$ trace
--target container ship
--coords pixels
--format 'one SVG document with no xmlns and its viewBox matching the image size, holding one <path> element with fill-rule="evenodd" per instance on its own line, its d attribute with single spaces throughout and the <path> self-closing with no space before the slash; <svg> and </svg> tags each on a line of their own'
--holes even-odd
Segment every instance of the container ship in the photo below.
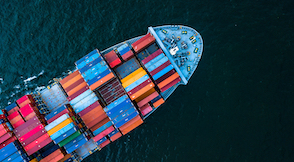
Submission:
<svg viewBox="0 0 294 162">
<path fill-rule="evenodd" d="M 196 69 L 203 50 L 203 41 L 199 33 L 192 28 L 180 25 L 166 25 L 155 27 L 149 27 L 146 35 L 140 36 L 115 45 L 103 51 L 94 50 L 75 62 L 76 68 L 63 78 L 54 78 L 53 83 L 48 86 L 25 95 L 9 105 L 0 111 L 0 160 L 4 162 L 29 161 L 33 162 L 38 161 L 44 162 L 57 161 L 67 162 L 72 161 L 81 161 L 86 157 L 112 143 L 122 136 L 130 132 L 143 123 L 145 119 L 163 104 L 179 85 L 186 85 Z"/>
</svg>

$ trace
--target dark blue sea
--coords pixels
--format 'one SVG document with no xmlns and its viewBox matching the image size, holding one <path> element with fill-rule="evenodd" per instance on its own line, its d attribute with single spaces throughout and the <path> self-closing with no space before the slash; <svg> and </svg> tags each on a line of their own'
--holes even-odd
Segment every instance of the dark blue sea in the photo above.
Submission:
<svg viewBox="0 0 294 162">
<path fill-rule="evenodd" d="M 189 26 L 197 30 L 202 35 L 204 42 L 203 56 L 196 71 L 187 86 L 180 86 L 161 108 L 146 120 L 144 124 L 127 135 L 90 156 L 84 161 L 146 161 L 150 162 L 165 161 L 193 162 L 228 161 L 238 162 L 277 161 L 294 161 L 294 27 L 294 1 L 286 0 L 201 0 L 188 0 L 184 1 L 176 0 L 157 0 L 83 1 L 53 0 L 49 1 L 41 0 L 0 0 L 0 106 L 3 108 L 23 95 L 43 86 L 47 86 L 52 78 L 65 76 L 67 71 L 74 69 L 74 62 L 96 48 L 101 50 L 130 38 L 145 34 L 148 26 L 156 26 L 166 24 L 180 24 Z"/>
</svg>

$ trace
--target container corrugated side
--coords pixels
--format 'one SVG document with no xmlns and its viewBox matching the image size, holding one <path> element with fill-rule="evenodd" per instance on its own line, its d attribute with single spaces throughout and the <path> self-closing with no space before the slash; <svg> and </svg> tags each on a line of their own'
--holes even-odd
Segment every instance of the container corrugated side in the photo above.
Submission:
<svg viewBox="0 0 294 162">
<path fill-rule="evenodd" d="M 120 129 L 123 134 L 124 135 L 131 131 L 143 123 L 143 120 L 140 119 L 136 121 L 132 124 L 126 128 L 124 129 Z"/>
<path fill-rule="evenodd" d="M 47 115 L 46 114 L 45 118 L 47 121 L 59 113 L 68 108 L 67 107 L 66 105 L 63 105 L 53 111 Z"/>
<path fill-rule="evenodd" d="M 77 137 L 81 134 L 80 131 L 77 131 L 62 141 L 57 144 L 61 147 L 68 143 Z"/>
<path fill-rule="evenodd" d="M 160 89 L 172 82 L 174 80 L 180 77 L 178 73 L 175 73 L 173 74 L 167 78 L 163 81 L 158 84 L 157 84 Z"/>
<path fill-rule="evenodd" d="M 166 62 L 162 64 L 153 70 L 148 72 L 151 74 L 149 75 L 153 76 L 168 66 L 172 64 L 171 63 L 170 61 L 166 61 Z"/>
<path fill-rule="evenodd" d="M 174 80 L 159 90 L 161 90 L 161 92 L 163 92 L 175 85 L 182 80 L 180 79 L 182 78 L 178 78 Z"/>
<path fill-rule="evenodd" d="M 22 136 L 18 138 L 20 142 L 22 142 L 29 138 L 31 136 L 42 130 L 44 130 L 44 126 L 42 124 L 38 126 L 33 129 L 30 130 L 29 129 L 27 133 Z"/>
<path fill-rule="evenodd" d="M 45 129 L 48 131 L 55 127 L 59 124 L 66 120 L 67 119 L 71 117 L 67 114 L 65 114 L 61 116 L 49 124 L 45 126 Z"/>
<path fill-rule="evenodd" d="M 67 153 L 71 153 L 75 150 L 80 147 L 88 141 L 86 140 L 88 139 L 84 138 L 83 139 L 79 141 L 79 142 L 67 149 L 66 150 Z"/>
<path fill-rule="evenodd" d="M 141 61 L 144 65 L 145 64 L 152 60 L 159 55 L 163 53 L 164 52 L 160 49 L 159 49 L 153 53 Z"/>
<path fill-rule="evenodd" d="M 115 130 L 114 127 L 113 128 L 112 126 L 108 128 L 103 131 L 94 137 L 93 138 L 94 141 L 96 142 L 100 140 L 102 138 L 106 136 L 110 133 Z"/>
<path fill-rule="evenodd" d="M 90 111 L 94 108 L 99 107 L 100 107 L 102 106 L 98 103 L 100 102 L 95 102 L 89 106 L 77 114 L 80 116 L 82 116 Z"/>
<path fill-rule="evenodd" d="M 59 136 L 57 138 L 53 139 L 54 143 L 57 143 L 55 144 L 59 143 L 64 140 L 68 137 L 77 132 L 78 130 L 78 128 L 76 127 L 72 127 L 72 128 L 65 132 Z"/>
<path fill-rule="evenodd" d="M 69 123 L 69 124 L 59 130 L 50 136 L 52 140 L 54 140 L 60 136 L 64 134 L 68 131 L 72 129 L 76 129 L 74 127 L 76 126 L 72 123 Z"/>
<path fill-rule="evenodd" d="M 46 139 L 34 147 L 27 151 L 27 154 L 30 155 L 31 155 L 39 150 L 51 142 L 53 140 L 50 138 L 48 138 Z"/>
<path fill-rule="evenodd" d="M 139 52 L 149 45 L 153 43 L 154 41 L 155 43 L 155 38 L 149 33 L 147 34 L 135 42 L 131 45 L 133 48 L 135 52 Z"/>
<path fill-rule="evenodd" d="M 71 118 L 69 118 L 65 120 L 53 128 L 48 131 L 47 133 L 51 136 L 52 135 L 67 125 L 74 122 L 73 121 Z"/>
<path fill-rule="evenodd" d="M 134 112 L 122 120 L 115 124 L 116 127 L 119 128 L 125 124 L 132 119 L 136 117 L 139 113 L 136 111 Z"/>
</svg>

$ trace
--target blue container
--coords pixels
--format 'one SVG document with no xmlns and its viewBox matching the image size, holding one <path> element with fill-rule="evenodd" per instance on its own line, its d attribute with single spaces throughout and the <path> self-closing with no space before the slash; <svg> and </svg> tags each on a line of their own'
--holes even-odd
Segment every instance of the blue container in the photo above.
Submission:
<svg viewBox="0 0 294 162">
<path fill-rule="evenodd" d="M 96 142 L 97 144 L 98 145 L 99 145 L 106 141 L 107 139 L 108 138 L 104 137 L 102 138 Z"/>
<path fill-rule="evenodd" d="M 162 98 L 159 94 L 157 97 L 151 100 L 151 103 L 155 103 L 157 101 Z"/>
<path fill-rule="evenodd" d="M 87 140 L 88 139 L 84 138 L 81 140 L 80 141 L 69 148 L 67 149 L 66 150 L 67 153 L 71 153 L 72 152 L 87 142 Z"/>
<path fill-rule="evenodd" d="M 96 53 L 92 55 L 87 59 L 86 59 L 80 63 L 75 66 L 79 69 L 80 69 L 87 65 L 87 64 L 100 57 L 100 54 Z"/>
<path fill-rule="evenodd" d="M 99 100 L 98 99 L 97 97 L 93 92 L 92 94 L 86 97 L 76 104 L 71 107 L 73 107 L 75 112 L 78 113 L 86 108 L 95 102 Z"/>
<path fill-rule="evenodd" d="M 60 136 L 53 140 L 57 145 L 59 143 L 74 133 L 78 131 L 78 128 L 76 127 L 74 127 L 72 128 Z"/>
<path fill-rule="evenodd" d="M 89 69 L 96 65 L 100 62 L 102 61 L 102 57 L 101 56 L 91 62 L 85 66 L 83 68 L 79 69 L 80 73 L 83 73 Z"/>
<path fill-rule="evenodd" d="M 44 159 L 46 157 L 55 151 L 60 148 L 59 145 L 53 145 L 53 146 L 46 150 L 45 152 L 41 153 L 41 155 Z"/>
<path fill-rule="evenodd" d="M 82 62 L 87 59 L 94 54 L 98 53 L 98 50 L 96 49 L 92 51 L 88 54 L 77 61 L 74 63 L 77 65 L 81 63 Z"/>
<path fill-rule="evenodd" d="M 95 69 L 91 71 L 92 72 L 87 74 L 83 73 L 82 75 L 86 82 L 90 81 L 91 80 L 106 70 L 109 69 L 106 65 L 104 66 L 103 66 L 99 69 Z"/>
<path fill-rule="evenodd" d="M 82 74 L 83 77 L 89 76 L 90 75 L 103 67 L 105 67 L 106 66 L 107 68 L 106 63 L 103 61 L 100 62 L 88 69 L 83 73 Z"/>
<path fill-rule="evenodd" d="M 68 131 L 73 128 L 74 128 L 75 124 L 74 126 L 74 123 L 70 123 L 64 127 L 56 132 L 49 137 L 53 140 L 54 140 Z"/>
<path fill-rule="evenodd" d="M 170 65 L 168 66 L 159 72 L 154 75 L 153 74 L 153 79 L 156 80 L 165 74 L 173 69 L 173 67 L 174 66 Z"/>
<path fill-rule="evenodd" d="M 116 106 L 124 101 L 128 98 L 127 95 L 124 95 L 122 96 L 113 102 L 108 105 L 108 106 L 104 108 L 104 112 L 105 110 L 106 112 L 110 110 Z"/>
<path fill-rule="evenodd" d="M 3 162 L 10 162 L 17 158 L 19 156 L 20 156 L 19 152 L 16 152 L 14 153 L 2 161 Z"/>
<path fill-rule="evenodd" d="M 116 124 L 121 121 L 128 117 L 129 116 L 136 111 L 138 111 L 133 107 L 131 107 L 131 108 L 121 114 L 112 120 L 113 123 Z"/>
<path fill-rule="evenodd" d="M 111 137 L 116 134 L 119 133 L 120 133 L 118 129 L 116 129 L 110 133 L 109 136 L 110 137 Z"/>
<path fill-rule="evenodd" d="M 112 126 L 112 122 L 110 121 L 108 122 L 99 128 L 94 131 L 93 134 L 96 136 L 97 135 L 108 128 Z"/>
<path fill-rule="evenodd" d="M 15 141 L 11 143 L 6 146 L 0 150 L 0 155 L 1 153 L 0 160 L 1 161 L 6 158 L 8 157 L 17 151 L 20 150 L 21 146 L 20 148 L 20 145 Z"/>
<path fill-rule="evenodd" d="M 120 55 L 123 55 L 129 51 L 130 51 L 130 48 L 128 47 L 124 48 L 123 50 L 119 51 Z"/>
<path fill-rule="evenodd" d="M 146 63 L 145 66 L 147 68 L 154 64 L 158 61 L 162 59 L 162 58 L 166 56 L 162 53 L 163 54 L 161 54 L 157 56 L 153 59 Z"/>
<path fill-rule="evenodd" d="M 14 102 L 12 103 L 5 108 L 6 111 L 10 111 L 12 109 L 17 106 L 16 102 Z"/>
<path fill-rule="evenodd" d="M 71 105 L 74 105 L 78 102 L 86 97 L 92 93 L 92 90 L 89 89 L 87 90 L 75 98 L 69 102 Z"/>
<path fill-rule="evenodd" d="M 149 79 L 149 77 L 147 73 L 146 75 L 145 75 L 131 84 L 127 87 L 124 89 L 128 92 L 130 91 L 142 83 Z"/>
<path fill-rule="evenodd" d="M 162 59 L 158 61 L 154 64 L 153 65 L 148 67 L 147 69 L 150 73 L 152 71 L 167 61 L 168 61 L 168 58 L 167 57 L 163 57 Z"/>
<path fill-rule="evenodd" d="M 114 125 L 118 128 L 122 126 L 132 119 L 136 117 L 139 113 L 136 111 L 130 115 L 116 124 Z"/>
<path fill-rule="evenodd" d="M 97 75 L 92 79 L 87 81 L 88 85 L 91 85 L 95 83 L 107 75 L 111 73 L 111 71 L 112 70 L 108 69 L 104 71 L 98 75 Z"/>
<path fill-rule="evenodd" d="M 53 111 L 47 115 L 45 117 L 46 120 L 48 120 L 52 118 L 59 113 L 67 108 L 67 106 L 65 105 L 62 106 Z"/>
<path fill-rule="evenodd" d="M 63 146 L 66 150 L 70 148 L 70 147 L 74 145 L 83 139 L 86 138 L 82 133 L 81 135 L 80 135 L 74 139 Z"/>
<path fill-rule="evenodd" d="M 128 47 L 128 46 L 125 42 L 124 44 L 117 48 L 117 49 L 119 52 Z"/>
<path fill-rule="evenodd" d="M 48 131 L 50 130 L 65 120 L 69 118 L 70 118 L 68 114 L 64 114 L 58 118 L 46 126 L 45 125 L 45 130 Z"/>
<path fill-rule="evenodd" d="M 2 124 L 6 122 L 5 119 L 0 119 L 0 124 Z"/>
<path fill-rule="evenodd" d="M 112 120 L 125 111 L 132 107 L 133 107 L 133 106 L 130 101 L 125 101 L 127 102 L 123 102 L 122 104 L 124 103 L 124 105 L 120 106 L 120 105 L 114 108 L 107 112 L 108 117 Z"/>
</svg>

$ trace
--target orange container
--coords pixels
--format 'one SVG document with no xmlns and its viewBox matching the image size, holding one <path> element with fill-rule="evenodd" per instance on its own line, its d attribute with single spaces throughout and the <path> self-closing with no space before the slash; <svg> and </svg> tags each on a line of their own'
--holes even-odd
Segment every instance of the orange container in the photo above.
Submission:
<svg viewBox="0 0 294 162">
<path fill-rule="evenodd" d="M 57 149 L 57 150 L 53 152 L 41 160 L 39 161 L 42 162 L 47 162 L 53 159 L 61 154 L 62 155 L 63 155 L 60 149 Z M 61 157 L 59 160 L 62 159 Z M 56 161 L 58 161 L 57 159 Z"/>
<path fill-rule="evenodd" d="M 156 91 L 154 92 L 143 99 L 139 102 L 137 103 L 138 107 L 142 107 L 143 106 L 153 99 L 159 95 Z"/>
<path fill-rule="evenodd" d="M 83 77 L 79 74 L 77 75 L 68 81 L 66 83 L 62 84 L 62 87 L 65 89 L 76 82 L 82 78 Z"/>
<path fill-rule="evenodd" d="M 103 125 L 110 121 L 111 120 L 107 117 L 105 118 L 100 122 L 96 124 L 92 127 L 89 129 L 92 131 L 94 131 L 99 128 Z"/>
<path fill-rule="evenodd" d="M 141 120 L 142 120 L 140 116 L 138 114 L 137 116 L 129 121 L 118 129 L 122 130 L 125 129 L 135 123 L 136 121 Z"/>
<path fill-rule="evenodd" d="M 117 133 L 111 137 L 110 138 L 113 143 L 114 141 L 122 136 L 120 132 Z"/>
<path fill-rule="evenodd" d="M 99 145 L 99 146 L 101 149 L 110 143 L 111 142 L 107 139 L 106 141 Z"/>
<path fill-rule="evenodd" d="M 122 135 L 124 135 L 131 131 L 143 123 L 143 121 L 141 120 L 137 120 L 137 121 L 128 127 L 123 130 L 120 131 L 124 134 Z"/>
<path fill-rule="evenodd" d="M 103 113 L 103 114 L 98 117 L 97 117 L 94 119 L 90 121 L 85 122 L 85 124 L 86 124 L 88 128 L 90 128 L 94 126 L 98 123 L 102 121 L 106 118 L 108 118 L 106 114 L 107 113 Z"/>
<path fill-rule="evenodd" d="M 149 84 L 135 93 L 134 94 L 130 96 L 131 100 L 134 100 L 148 91 L 155 86 L 153 85 L 155 84 L 151 83 Z"/>
<path fill-rule="evenodd" d="M 75 71 L 74 72 L 70 74 L 66 77 L 60 81 L 61 86 L 62 85 L 73 78 L 74 77 L 79 74 L 79 71 L 77 70 Z"/>
<path fill-rule="evenodd" d="M 112 72 L 110 73 L 98 81 L 93 84 L 89 86 L 91 90 L 94 90 L 106 82 L 114 77 L 114 75 Z"/>
<path fill-rule="evenodd" d="M 49 162 L 55 162 L 60 160 L 65 156 L 63 154 L 59 154 L 59 155 L 50 160 Z"/>
<path fill-rule="evenodd" d="M 27 151 L 31 149 L 32 148 L 46 139 L 50 137 L 49 136 L 46 132 L 45 134 L 41 136 L 34 141 L 24 147 L 25 150 Z"/>
<path fill-rule="evenodd" d="M 66 154 L 63 158 L 58 161 L 59 162 L 63 162 L 70 158 L 71 158 L 71 154 Z"/>
<path fill-rule="evenodd" d="M 141 101 L 142 100 L 156 91 L 153 87 L 152 89 L 151 89 L 139 97 L 134 100 L 137 102 L 137 103 Z"/>
<path fill-rule="evenodd" d="M 81 89 L 88 86 L 86 82 L 83 82 L 83 83 L 79 85 L 67 92 L 68 96 L 71 96 L 72 95 Z"/>
<path fill-rule="evenodd" d="M 154 103 L 153 104 L 153 105 L 156 109 L 158 107 L 165 102 L 162 98 L 160 99 Z"/>
<path fill-rule="evenodd" d="M 97 107 L 95 108 L 86 114 L 81 117 L 84 122 L 84 123 L 88 123 L 93 120 L 102 115 L 106 113 L 103 111 L 105 110 L 101 109 L 101 107 Z"/>
<path fill-rule="evenodd" d="M 12 123 L 13 128 L 18 128 L 16 127 L 20 126 L 25 123 L 23 119 L 22 119 L 17 122 L 13 124 Z"/>
<path fill-rule="evenodd" d="M 22 117 L 19 115 L 18 115 L 9 121 L 11 122 L 9 123 L 14 124 L 18 122 L 18 121 L 22 120 Z"/>
<path fill-rule="evenodd" d="M 178 73 L 174 73 L 174 74 L 170 76 L 166 79 L 159 83 L 158 86 L 160 89 L 162 88 L 174 80 L 179 77 L 179 74 Z"/>
</svg>

